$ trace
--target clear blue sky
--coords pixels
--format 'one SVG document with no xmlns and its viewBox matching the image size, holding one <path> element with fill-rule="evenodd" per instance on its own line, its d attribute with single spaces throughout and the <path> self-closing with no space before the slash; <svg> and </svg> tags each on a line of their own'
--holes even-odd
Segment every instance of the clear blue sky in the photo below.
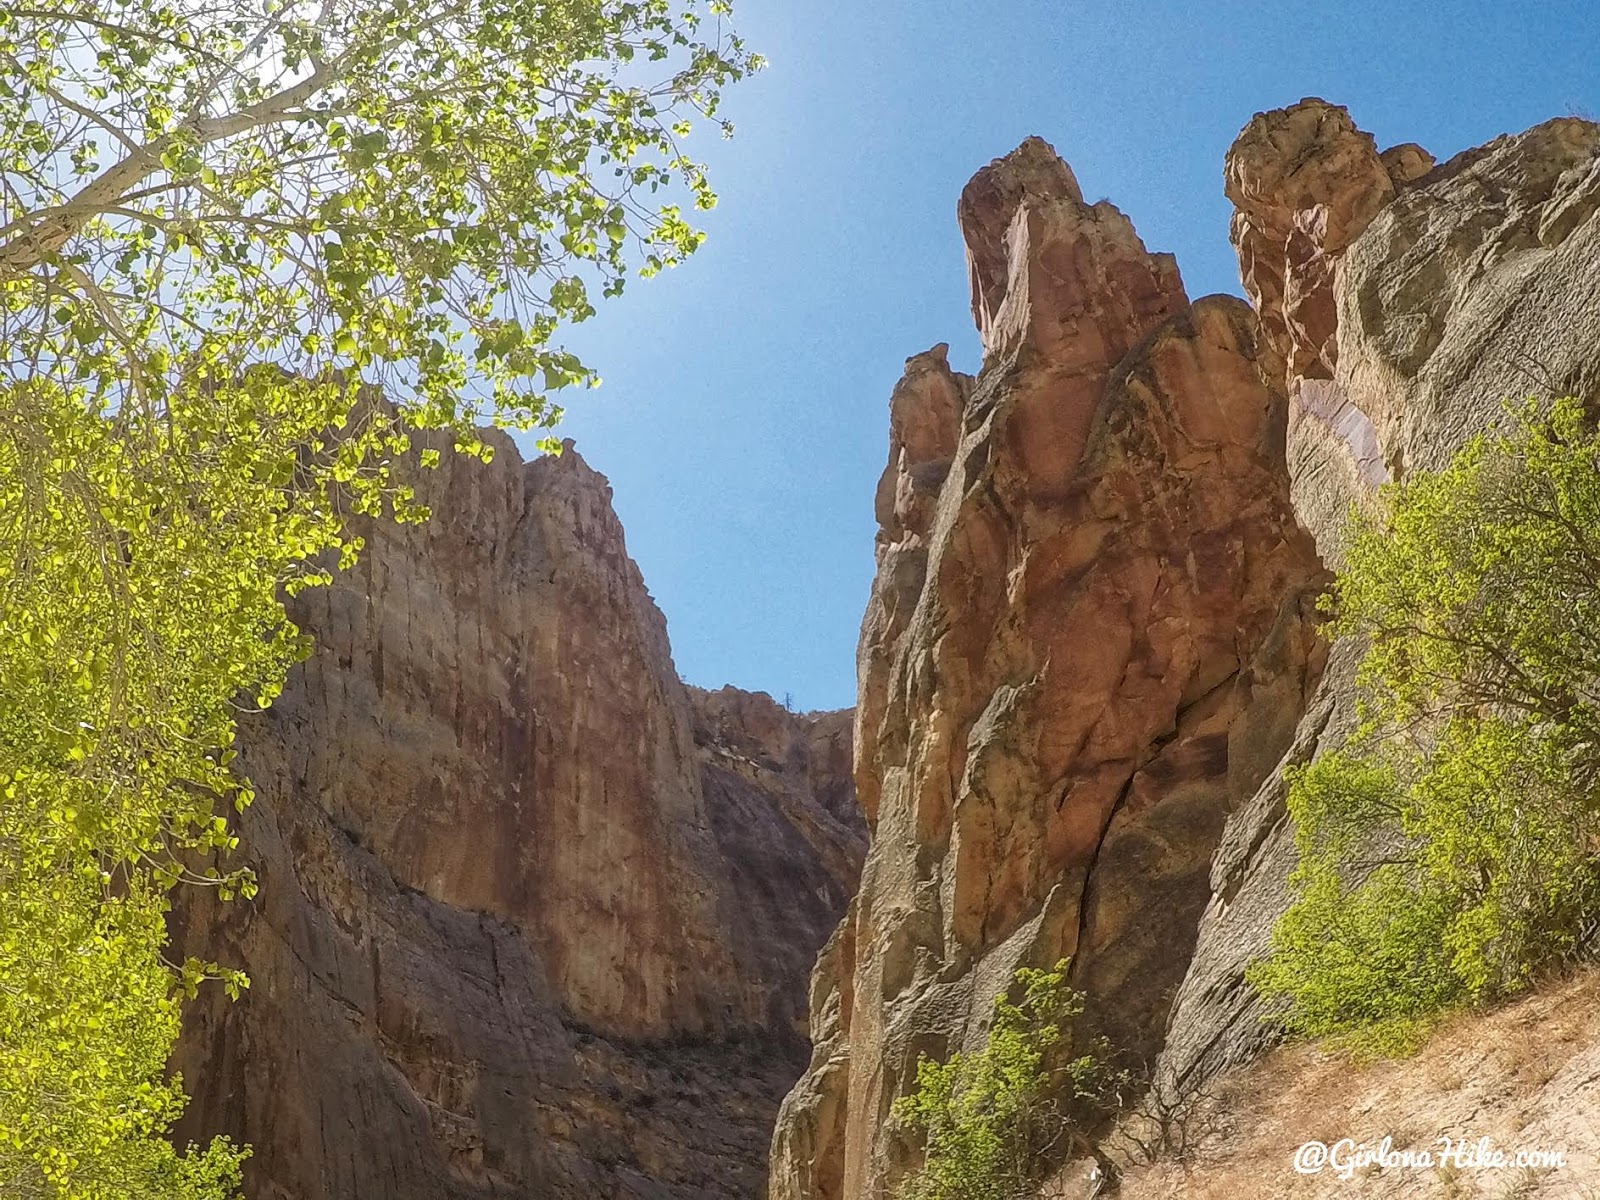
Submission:
<svg viewBox="0 0 1600 1200">
<path fill-rule="evenodd" d="M 954 204 L 971 172 L 1033 133 L 1047 138 L 1073 167 L 1088 198 L 1108 197 L 1131 216 L 1149 248 L 1175 252 L 1191 296 L 1238 288 L 1220 182 L 1224 151 L 1251 114 L 1314 94 L 1344 105 L 1383 145 L 1416 140 L 1440 158 L 1558 114 L 1600 115 L 1600 6 L 1592 0 L 1448 3 L 1042 2 L 942 3 L 937 0 L 739 0 L 738 25 L 772 65 L 728 97 L 738 135 L 724 144 L 706 130 L 693 148 L 710 163 L 722 204 L 704 220 L 711 238 L 691 262 L 608 303 L 567 341 L 605 377 L 600 391 L 571 395 L 564 432 L 612 482 L 631 551 L 668 619 L 678 669 L 691 683 L 791 693 L 799 709 L 854 703 L 854 644 L 872 573 L 872 491 L 885 459 L 887 398 L 907 356 L 947 340 L 959 369 L 978 367 Z"/>
</svg>

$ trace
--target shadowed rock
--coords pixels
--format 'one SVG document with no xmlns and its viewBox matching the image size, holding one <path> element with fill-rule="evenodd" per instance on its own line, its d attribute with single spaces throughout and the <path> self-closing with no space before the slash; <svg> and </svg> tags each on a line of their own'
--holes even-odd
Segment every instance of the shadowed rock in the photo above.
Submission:
<svg viewBox="0 0 1600 1200">
<path fill-rule="evenodd" d="M 253 986 L 237 1005 L 210 994 L 190 1012 L 176 1062 L 197 1092 L 180 1137 L 230 1133 L 254 1145 L 246 1186 L 252 1200 L 460 1200 L 483 1197 L 749 1197 L 759 1192 L 775 1106 L 805 1062 L 804 987 L 812 959 L 848 901 L 865 845 L 849 782 L 848 714 L 793 715 L 759 694 L 689 690 L 674 673 L 664 623 L 626 550 L 606 482 L 574 450 L 522 464 L 509 440 L 497 434 L 492 466 L 451 457 L 418 480 L 434 518 L 422 526 L 369 525 L 359 566 L 294 605 L 319 647 L 271 710 L 244 730 L 242 760 L 260 796 L 243 818 L 243 844 L 262 881 L 257 899 L 218 907 L 196 898 L 179 914 L 181 946 L 249 971 Z"/>
</svg>

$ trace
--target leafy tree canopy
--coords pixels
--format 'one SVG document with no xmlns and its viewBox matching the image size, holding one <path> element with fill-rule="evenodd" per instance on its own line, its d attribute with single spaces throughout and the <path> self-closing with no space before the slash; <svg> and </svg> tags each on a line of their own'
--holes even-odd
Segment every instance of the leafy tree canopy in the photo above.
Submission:
<svg viewBox="0 0 1600 1200">
<path fill-rule="evenodd" d="M 184 1103 L 180 1082 L 164 1077 L 182 998 L 210 976 L 236 991 L 248 981 L 217 964 L 163 960 L 168 891 L 179 882 L 249 894 L 249 873 L 210 865 L 235 845 L 229 816 L 251 796 L 230 765 L 238 712 L 269 704 L 307 644 L 282 610 L 282 595 L 321 582 L 361 549 L 347 524 L 356 513 L 425 516 L 391 470 L 415 426 L 451 430 L 459 447 L 488 454 L 472 431 L 479 421 L 538 428 L 559 416 L 551 393 L 594 376 L 554 342 L 561 324 L 589 316 L 591 289 L 614 295 L 634 266 L 648 274 L 679 261 L 700 243 L 673 197 L 703 208 L 713 203 L 704 174 L 680 149 L 693 122 L 716 118 L 720 90 L 760 64 L 724 26 L 727 5 L 603 0 L 327 0 L 249 5 L 127 0 L 27 0 L 0 8 L 0 730 L 0 1193 L 11 1197 L 219 1198 L 234 1193 L 242 1152 L 224 1142 L 179 1152 L 162 1139 Z"/>
<path fill-rule="evenodd" d="M 1289 800 L 1301 860 L 1293 880 L 1299 897 L 1274 931 L 1272 956 L 1251 970 L 1258 987 L 1290 1001 L 1288 1024 L 1305 1035 L 1344 1035 L 1363 1048 L 1397 1052 L 1415 1044 L 1432 1017 L 1446 1008 L 1506 994 L 1591 943 L 1600 906 L 1600 845 L 1594 834 L 1600 767 L 1600 441 L 1579 402 L 1567 398 L 1542 417 L 1532 402 L 1516 409 L 1510 433 L 1474 438 L 1442 472 L 1423 472 L 1385 490 L 1375 511 L 1355 517 L 1346 566 L 1337 579 L 1334 635 L 1361 638 L 1367 648 L 1358 673 L 1361 724 L 1346 746 L 1291 774 Z"/>
<path fill-rule="evenodd" d="M 420 425 L 455 425 L 470 438 L 470 418 L 487 415 L 525 426 L 552 418 L 549 391 L 593 376 L 551 342 L 559 323 L 591 314 L 590 288 L 620 292 L 632 250 L 651 273 L 692 253 L 702 238 L 665 197 L 683 189 L 701 209 L 714 203 L 704 173 L 680 147 L 695 118 L 715 117 L 720 89 L 760 64 L 722 24 L 728 7 L 661 0 L 266 0 L 260 5 L 152 0 L 40 0 L 0 9 L 0 298 L 5 380 L 52 383 L 111 403 L 156 406 L 175 383 L 230 379 L 247 364 L 269 363 L 308 379 L 343 378 L 377 384 Z"/>
</svg>

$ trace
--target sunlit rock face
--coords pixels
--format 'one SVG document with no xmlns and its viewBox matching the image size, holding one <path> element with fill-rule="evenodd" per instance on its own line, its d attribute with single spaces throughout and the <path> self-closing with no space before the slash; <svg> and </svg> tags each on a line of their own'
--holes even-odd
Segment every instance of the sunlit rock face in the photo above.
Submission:
<svg viewBox="0 0 1600 1200">
<path fill-rule="evenodd" d="M 804 1065 L 806 975 L 854 889 L 865 841 L 849 775 L 849 713 L 793 715 L 760 694 L 689 689 L 675 675 L 663 621 L 626 550 L 607 484 L 574 450 L 527 463 L 499 436 L 491 466 L 451 458 L 419 480 L 434 517 L 422 526 L 371 525 L 359 566 L 295 605 L 318 648 L 271 710 L 244 730 L 242 759 L 259 792 L 241 833 L 262 885 L 257 899 L 218 907 L 195 900 L 179 916 L 181 943 L 193 953 L 246 968 L 253 986 L 237 1005 L 213 995 L 191 1011 L 176 1063 L 197 1095 L 180 1135 L 233 1134 L 255 1146 L 247 1174 L 252 1200 L 436 1200 L 441 1197 L 749 1197 L 759 1193 L 776 1104 Z"/>
<path fill-rule="evenodd" d="M 1257 115 L 1242 131 L 1227 155 L 1224 168 L 1225 192 L 1235 207 L 1230 233 L 1239 257 L 1244 290 L 1286 367 L 1286 383 L 1303 378 L 1331 378 L 1335 364 L 1334 273 L 1341 255 L 1396 192 L 1397 180 L 1433 165 L 1421 147 L 1407 146 L 1381 156 L 1372 137 L 1356 128 L 1345 109 L 1309 98 L 1293 106 Z"/>
<path fill-rule="evenodd" d="M 812 1065 L 785 1102 L 774 1139 L 770 1193 L 777 1200 L 861 1200 L 888 1195 L 910 1155 L 887 1118 L 894 1099 L 910 1088 L 919 1054 L 939 1056 L 980 1039 L 992 1000 L 1018 967 L 1071 959 L 1071 982 L 1088 995 L 1088 1023 L 1140 1059 L 1154 1054 L 1208 894 L 1208 868 L 1230 808 L 1253 793 L 1284 752 L 1319 667 L 1310 606 L 1322 576 L 1313 545 L 1292 517 L 1284 463 L 1284 368 L 1243 301 L 1220 296 L 1189 303 L 1171 256 L 1148 253 L 1127 218 L 1109 203 L 1086 204 L 1068 166 L 1036 138 L 977 173 L 958 206 L 985 360 L 976 379 L 951 371 L 943 346 L 911 359 L 890 401 L 890 460 L 877 492 L 878 568 L 859 643 L 855 752 L 856 788 L 874 833 L 859 892 L 812 979 Z"/>
<path fill-rule="evenodd" d="M 1345 515 L 1386 480 L 1441 466 L 1472 436 L 1502 422 L 1506 398 L 1572 395 L 1600 401 L 1600 125 L 1564 117 L 1468 151 L 1435 168 L 1421 148 L 1405 144 L 1379 154 L 1342 108 L 1307 99 L 1290 108 L 1256 115 L 1227 156 L 1227 188 L 1237 207 L 1233 230 L 1247 292 L 1289 357 L 1288 457 L 1295 510 L 1330 565 L 1338 565 Z M 1213 894 L 1201 923 L 1198 947 L 1172 1012 L 1161 1072 L 1165 1087 L 1182 1090 L 1256 1054 L 1270 1034 L 1258 1001 L 1242 979 L 1245 964 L 1265 951 L 1272 924 L 1290 901 L 1285 883 L 1294 858 L 1281 769 L 1231 818 L 1212 871 Z M 1303 762 L 1342 744 L 1354 723 L 1353 675 L 1360 647 L 1339 643 L 1283 765 Z M 1323 242 L 1309 247 L 1297 231 L 1323 229 Z"/>
</svg>

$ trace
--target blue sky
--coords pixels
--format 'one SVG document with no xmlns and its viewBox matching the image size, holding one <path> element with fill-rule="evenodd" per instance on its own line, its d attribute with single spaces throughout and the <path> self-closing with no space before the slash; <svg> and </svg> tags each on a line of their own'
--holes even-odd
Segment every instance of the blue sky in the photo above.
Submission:
<svg viewBox="0 0 1600 1200">
<path fill-rule="evenodd" d="M 566 339 L 606 380 L 599 391 L 571 395 L 562 432 L 611 480 L 631 552 L 668 619 L 678 671 L 693 684 L 763 689 L 804 709 L 854 703 L 854 644 L 872 573 L 872 490 L 885 461 L 887 398 L 907 356 L 947 340 L 958 369 L 978 367 L 954 207 L 973 171 L 1033 133 L 1047 138 L 1073 167 L 1088 199 L 1109 198 L 1130 215 L 1150 249 L 1175 252 L 1191 296 L 1238 289 L 1220 180 L 1224 151 L 1251 114 L 1314 94 L 1345 105 L 1382 146 L 1416 140 L 1440 158 L 1555 115 L 1600 116 L 1600 6 L 1590 0 L 1490 3 L 1007 2 L 951 4 L 930 0 L 740 0 L 737 24 L 771 66 L 728 96 L 738 135 L 725 144 L 704 130 L 690 146 L 710 164 L 722 204 L 703 221 L 710 240 L 686 266 L 632 288 Z"/>
</svg>

